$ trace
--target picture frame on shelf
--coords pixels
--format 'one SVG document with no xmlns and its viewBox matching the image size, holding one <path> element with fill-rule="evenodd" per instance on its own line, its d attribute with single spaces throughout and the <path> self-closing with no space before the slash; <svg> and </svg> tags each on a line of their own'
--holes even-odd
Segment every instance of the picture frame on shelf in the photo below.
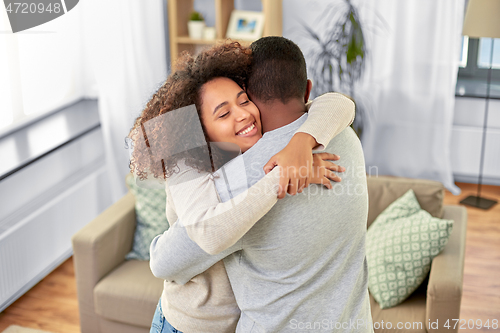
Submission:
<svg viewBox="0 0 500 333">
<path fill-rule="evenodd" d="M 262 37 L 264 24 L 264 13 L 260 12 L 250 11 L 233 10 L 230 18 L 226 35 L 227 38 L 250 41 L 253 41 L 257 39 Z"/>
</svg>

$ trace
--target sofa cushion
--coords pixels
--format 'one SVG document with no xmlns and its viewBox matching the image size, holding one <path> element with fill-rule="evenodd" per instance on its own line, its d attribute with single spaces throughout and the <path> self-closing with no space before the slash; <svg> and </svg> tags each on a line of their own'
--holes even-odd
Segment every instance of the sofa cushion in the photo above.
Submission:
<svg viewBox="0 0 500 333">
<path fill-rule="evenodd" d="M 94 303 L 95 311 L 98 315 L 107 319 L 137 326 L 150 327 L 155 310 L 163 289 L 163 283 L 164 281 L 153 276 L 149 267 L 149 262 L 134 260 L 129 260 L 124 262 L 109 274 L 99 281 L 94 290 Z"/>
<path fill-rule="evenodd" d="M 400 197 L 410 189 L 414 191 L 418 201 L 421 207 L 435 217 L 442 218 L 443 210 L 444 186 L 439 182 L 430 180 L 383 176 L 376 177 L 368 177 L 367 181 L 369 201 L 368 226 L 370 226 L 377 216 L 393 202 Z"/>
<path fill-rule="evenodd" d="M 135 196 L 136 226 L 132 250 L 126 255 L 126 259 L 150 260 L 150 245 L 154 237 L 162 233 L 168 229 L 169 225 L 166 216 L 166 193 L 164 189 L 151 188 L 147 188 L 137 185 L 132 174 L 129 173 L 126 178 L 126 184 L 130 191 Z"/>
<path fill-rule="evenodd" d="M 369 279 L 369 290 L 382 309 L 388 308 L 399 304 L 418 288 L 429 272 L 432 259 L 446 246 L 453 227 L 453 220 L 443 220 L 433 217 L 427 212 L 421 209 L 412 189 L 387 207 L 377 218 L 370 227 L 367 232 L 366 252 L 367 256 Z"/>
</svg>

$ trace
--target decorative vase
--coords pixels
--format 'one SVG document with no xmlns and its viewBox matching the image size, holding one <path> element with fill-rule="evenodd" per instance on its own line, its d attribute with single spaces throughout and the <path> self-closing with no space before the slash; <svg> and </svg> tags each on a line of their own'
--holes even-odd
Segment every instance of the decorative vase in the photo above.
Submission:
<svg viewBox="0 0 500 333">
<path fill-rule="evenodd" d="M 205 22 L 203 21 L 188 21 L 188 27 L 189 37 L 193 39 L 202 39 L 203 37 L 203 33 L 205 26 Z"/>
</svg>

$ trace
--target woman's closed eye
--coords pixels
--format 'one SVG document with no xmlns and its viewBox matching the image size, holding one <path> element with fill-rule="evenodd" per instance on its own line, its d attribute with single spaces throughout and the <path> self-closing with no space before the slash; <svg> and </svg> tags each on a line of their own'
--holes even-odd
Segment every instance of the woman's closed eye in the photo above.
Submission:
<svg viewBox="0 0 500 333">
<path fill-rule="evenodd" d="M 220 118 L 224 118 L 229 115 L 229 111 L 223 113 L 218 117 Z"/>
<path fill-rule="evenodd" d="M 242 92 L 237 96 L 240 101 L 239 100 L 239 105 L 242 106 L 246 106 L 250 104 L 248 97 Z M 219 119 L 227 117 L 230 113 L 231 110 L 223 110 L 225 111 L 221 111 L 218 117 Z M 228 102 L 225 102 L 226 106 L 227 107 Z"/>
</svg>

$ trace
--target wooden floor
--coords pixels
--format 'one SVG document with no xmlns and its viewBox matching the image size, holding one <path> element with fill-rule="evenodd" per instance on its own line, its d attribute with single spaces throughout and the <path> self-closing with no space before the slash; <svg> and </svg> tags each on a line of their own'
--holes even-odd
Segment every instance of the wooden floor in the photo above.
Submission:
<svg viewBox="0 0 500 333">
<path fill-rule="evenodd" d="M 461 332 L 500 332 L 500 203 L 487 211 L 467 206 L 468 217 L 464 274 L 462 304 L 461 302 L 460 322 Z M 443 203 L 454 205 L 467 196 L 476 194 L 477 185 L 461 183 L 456 183 L 462 190 L 462 195 L 454 196 L 447 192 Z M 486 198 L 495 199 L 500 202 L 500 186 L 483 186 L 481 196 Z M 477 329 L 480 320 L 483 324 L 489 319 L 490 326 L 494 318 L 499 325 L 497 329 Z M 468 323 L 472 329 L 467 328 Z"/>
<path fill-rule="evenodd" d="M 43 330 L 55 333 L 80 333 L 78 306 L 77 295 L 72 257 L 71 257 L 0 314 L 0 332 L 11 325 L 15 325 Z"/>
<path fill-rule="evenodd" d="M 500 332 L 500 328 L 496 329 L 476 329 L 480 319 L 483 324 L 489 319 L 490 326 L 493 319 L 500 321 L 500 203 L 488 211 L 467 207 L 468 219 L 463 294 L 460 318 L 464 332 Z M 70 258 L 23 296 L 0 314 L 0 332 L 10 325 L 16 325 L 44 330 L 56 333 L 75 333 L 80 332 L 77 298 L 72 258 Z M 475 194 L 476 185 L 471 184 L 457 183 L 462 190 L 462 194 L 456 197 L 447 192 L 445 198 L 445 204 L 458 204 L 461 199 L 470 194 Z M 494 186 L 484 186 L 482 196 L 500 200 L 500 187 Z M 467 324 L 473 327 L 474 329 L 467 328 Z"/>
</svg>

